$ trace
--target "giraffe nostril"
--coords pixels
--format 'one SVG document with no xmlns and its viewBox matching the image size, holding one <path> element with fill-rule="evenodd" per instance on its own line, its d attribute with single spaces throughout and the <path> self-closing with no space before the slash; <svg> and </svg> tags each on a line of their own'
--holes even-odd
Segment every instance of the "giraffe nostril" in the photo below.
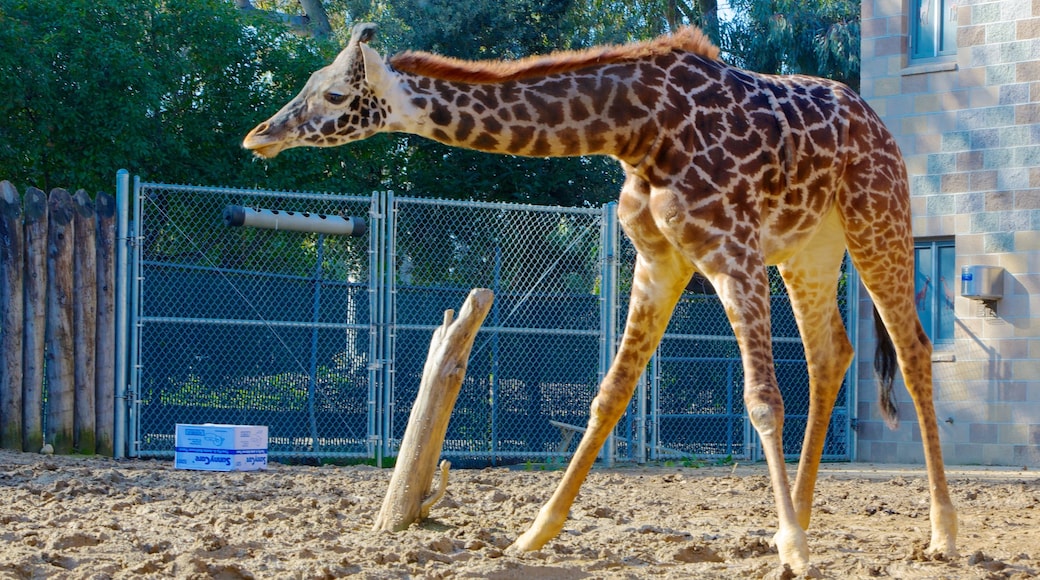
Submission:
<svg viewBox="0 0 1040 580">
<path fill-rule="evenodd" d="M 265 122 L 257 126 L 254 130 L 254 134 L 260 135 L 266 133 L 270 128 L 269 123 Z"/>
</svg>

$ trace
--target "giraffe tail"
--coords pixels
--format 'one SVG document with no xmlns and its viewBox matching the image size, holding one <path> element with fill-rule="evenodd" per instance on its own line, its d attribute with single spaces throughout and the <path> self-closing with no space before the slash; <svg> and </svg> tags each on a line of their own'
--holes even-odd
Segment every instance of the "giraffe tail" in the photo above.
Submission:
<svg viewBox="0 0 1040 580">
<path fill-rule="evenodd" d="M 874 369 L 879 382 L 879 401 L 881 413 L 888 427 L 894 431 L 899 424 L 897 410 L 893 398 L 894 379 L 897 366 L 896 352 L 889 333 L 882 320 L 876 306 L 873 310 L 877 341 L 874 359 Z"/>
</svg>

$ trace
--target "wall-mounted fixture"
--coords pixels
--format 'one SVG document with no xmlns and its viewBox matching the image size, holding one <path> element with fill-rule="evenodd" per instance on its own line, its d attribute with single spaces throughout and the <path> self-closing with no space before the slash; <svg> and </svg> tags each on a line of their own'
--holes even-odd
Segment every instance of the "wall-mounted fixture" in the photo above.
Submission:
<svg viewBox="0 0 1040 580">
<path fill-rule="evenodd" d="M 998 266 L 976 265 L 963 266 L 961 273 L 961 295 L 966 298 L 985 301 L 997 300 L 1003 298 L 1003 268 Z"/>
</svg>

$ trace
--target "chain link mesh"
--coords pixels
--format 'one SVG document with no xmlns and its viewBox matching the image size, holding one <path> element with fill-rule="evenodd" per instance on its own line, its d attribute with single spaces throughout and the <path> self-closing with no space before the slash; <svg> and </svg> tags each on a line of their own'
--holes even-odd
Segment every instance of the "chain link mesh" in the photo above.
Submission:
<svg viewBox="0 0 1040 580">
<path fill-rule="evenodd" d="M 624 237 L 620 240 L 615 287 L 601 288 L 605 266 L 604 210 L 377 197 L 363 197 L 141 184 L 135 200 L 139 207 L 137 266 L 140 272 L 135 403 L 136 444 L 139 455 L 172 456 L 174 423 L 268 424 L 272 457 L 295 460 L 396 454 L 418 388 L 432 335 L 447 309 L 458 310 L 473 287 L 492 288 L 495 302 L 476 339 L 445 442 L 444 454 L 457 463 L 490 464 L 561 459 L 574 450 L 561 447 L 566 425 L 583 428 L 606 362 L 607 302 L 623 326 L 635 252 Z M 722 307 L 714 293 L 692 287 L 680 301 L 664 339 L 645 376 L 645 399 L 637 396 L 615 432 L 616 457 L 629 460 L 710 457 L 756 458 L 757 443 L 743 411 L 741 358 Z M 785 452 L 798 454 L 809 404 L 804 354 L 780 277 L 771 269 L 774 357 L 786 408 Z M 373 229 L 364 237 L 348 237 L 224 225 L 223 210 L 229 205 L 319 214 L 366 217 Z M 848 392 L 842 387 L 824 454 L 829 459 L 848 459 Z"/>
</svg>

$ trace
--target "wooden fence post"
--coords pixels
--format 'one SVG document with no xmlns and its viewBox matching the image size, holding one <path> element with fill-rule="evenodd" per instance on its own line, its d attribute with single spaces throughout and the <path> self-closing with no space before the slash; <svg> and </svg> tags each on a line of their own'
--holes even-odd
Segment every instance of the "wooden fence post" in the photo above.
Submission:
<svg viewBox="0 0 1040 580">
<path fill-rule="evenodd" d="M 97 273 L 96 362 L 95 382 L 96 386 L 96 453 L 108 456 L 114 456 L 114 422 L 115 404 L 114 399 L 115 377 L 115 298 L 114 294 L 115 278 L 115 199 L 110 195 L 100 192 L 95 197 L 97 233 L 96 267 Z"/>
<path fill-rule="evenodd" d="M 24 317 L 23 276 L 24 252 L 22 226 L 21 198 L 16 188 L 7 180 L 0 182 L 0 268 L 2 272 L 0 279 L 0 308 L 3 312 L 0 321 L 0 347 L 2 351 L 0 365 L 0 448 L 22 450 L 22 376 L 22 346 Z"/>
<path fill-rule="evenodd" d="M 44 441 L 42 409 L 43 401 L 46 305 L 47 267 L 46 263 L 48 231 L 47 198 L 43 191 L 30 186 L 25 193 L 23 203 L 24 211 L 25 283 L 23 361 L 23 444 L 22 450 L 36 452 L 41 451 Z"/>
<path fill-rule="evenodd" d="M 85 190 L 80 189 L 73 196 L 73 293 L 74 429 L 73 447 L 79 453 L 93 455 L 96 450 L 96 402 L 95 382 L 97 294 L 96 245 L 96 230 L 94 204 Z"/>
<path fill-rule="evenodd" d="M 46 342 L 47 410 L 46 438 L 56 454 L 71 454 L 74 448 L 74 397 L 73 290 L 73 256 L 74 228 L 72 200 L 68 192 L 60 187 L 51 191 L 48 202 L 49 220 L 48 224 Z"/>
<path fill-rule="evenodd" d="M 419 388 L 402 441 L 394 471 L 380 512 L 375 521 L 374 530 L 400 531 L 424 517 L 436 499 L 427 502 L 438 460 L 441 453 L 451 413 L 461 387 L 474 339 L 492 304 L 493 292 L 487 289 L 473 289 L 467 298 L 457 320 L 452 320 L 455 313 L 451 310 L 444 312 L 444 323 L 434 332 Z M 440 489 L 435 497 L 443 493 L 447 477 L 445 464 L 442 468 Z"/>
</svg>

